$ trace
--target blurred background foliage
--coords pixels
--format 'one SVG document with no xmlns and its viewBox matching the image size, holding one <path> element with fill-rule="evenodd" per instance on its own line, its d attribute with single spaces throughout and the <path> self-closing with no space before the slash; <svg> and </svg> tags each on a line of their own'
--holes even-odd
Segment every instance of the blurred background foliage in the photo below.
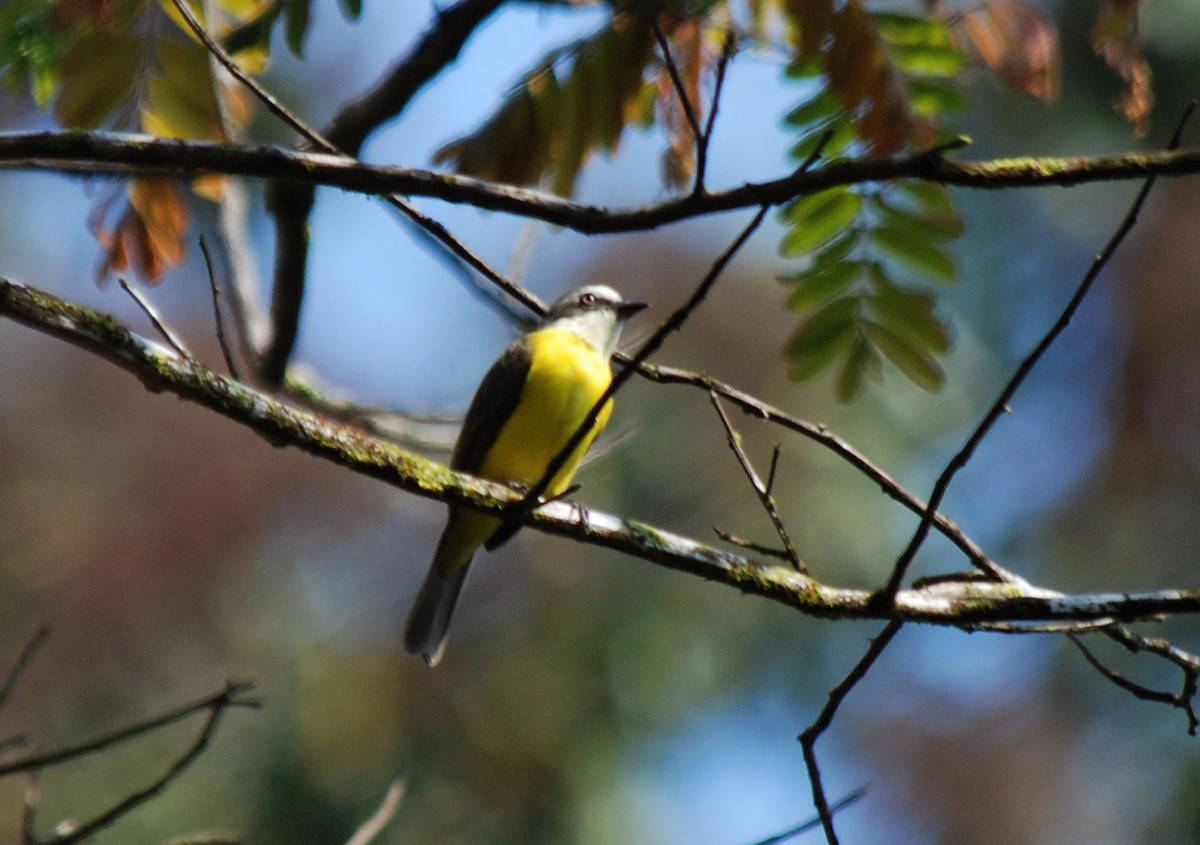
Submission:
<svg viewBox="0 0 1200 845">
<path fill-rule="evenodd" d="M 34 749 L 64 745 L 214 690 L 229 676 L 255 680 L 265 709 L 229 714 L 210 749 L 180 782 L 99 840 L 154 844 L 201 831 L 235 831 L 248 842 L 343 842 L 402 771 L 409 791 L 382 843 L 745 843 L 812 815 L 797 736 L 861 652 L 877 626 L 817 621 L 650 565 L 527 532 L 476 565 L 443 664 L 434 672 L 399 649 L 399 627 L 441 527 L 444 509 L 269 444 L 202 410 L 147 393 L 124 373 L 26 329 L 0 322 L 0 669 L 44 623 L 54 634 L 0 715 L 0 738 L 22 733 Z M 846 842 L 1065 843 L 1200 842 L 1197 747 L 1178 713 L 1133 699 L 1096 676 L 1062 640 L 905 629 L 817 747 L 833 796 L 870 783 L 869 795 L 838 819 Z M 1195 539 L 1200 533 L 1200 304 L 1195 180 L 1161 182 L 1135 232 L 1071 327 L 953 489 L 944 509 L 1005 565 L 1050 588 L 1097 591 L 1195 585 Z M 1137 188 L 1120 184 L 1002 192 L 950 191 L 967 228 L 953 248 L 962 282 L 939 293 L 956 336 L 939 393 L 893 378 L 849 406 L 835 401 L 832 376 L 796 385 L 780 352 L 794 329 L 776 251 L 788 221 L 755 239 L 661 361 L 710 373 L 840 433 L 920 494 L 1063 304 Z M 418 412 L 458 412 L 510 331 L 369 200 L 322 191 L 312 223 L 314 239 L 298 362 L 353 399 Z M 1191 0 L 1161 0 L 1146 11 L 1143 34 L 1161 105 L 1145 142 L 1110 107 L 1123 85 L 1092 51 L 1090 4 L 1045 4 L 1061 31 L 1062 92 L 1054 105 L 1020 98 L 977 76 L 953 128 L 973 136 L 972 156 L 1109 153 L 1159 144 L 1200 78 L 1200 14 Z M 738 471 L 705 395 L 632 382 L 619 400 L 611 448 L 581 474 L 583 501 L 704 539 L 715 527 L 767 542 L 772 530 Z M 430 211 L 501 266 L 524 263 L 526 284 L 547 299 L 569 286 L 602 279 L 656 306 L 631 332 L 635 338 L 680 302 L 742 223 L 734 214 L 646 234 L 589 239 L 564 231 L 528 230 L 520 221 L 429 203 Z M 458 64 L 365 148 L 366 159 L 424 166 L 445 142 L 480 127 L 535 55 L 596 31 L 602 12 L 513 6 L 482 28 Z M 823 581 L 864 587 L 882 582 L 914 522 L 842 462 L 800 439 L 785 438 L 777 497 L 802 554 Z M 115 313 L 149 334 L 143 318 L 116 286 L 92 284 L 97 248 L 85 224 L 103 183 L 5 171 L 0 178 L 0 273 Z M 315 4 L 302 61 L 278 46 L 266 84 L 317 124 L 383 69 L 427 24 L 429 5 L 366 3 L 357 21 Z M 795 137 L 783 58 L 754 54 L 732 64 L 710 156 L 710 186 L 786 173 Z M 39 825 L 90 815 L 154 776 L 193 735 L 189 724 L 40 777 Z M 580 170 L 574 192 L 585 201 L 630 205 L 658 197 L 661 136 L 628 134 L 615 155 Z M 206 362 L 219 362 L 204 271 L 193 256 L 150 296 Z M 24 781 L 0 779 L 0 840 L 17 839 Z M 0 99 L 4 130 L 51 126 L 21 94 Z M 738 417 L 754 457 L 765 465 L 779 433 Z M 947 544 L 930 541 L 920 560 L 922 574 L 963 566 Z M 1168 667 L 1107 655 L 1149 684 L 1175 684 Z M 1200 649 L 1194 623 L 1162 626 L 1182 648 Z M 266 218 L 255 221 L 263 268 L 270 260 Z"/>
</svg>

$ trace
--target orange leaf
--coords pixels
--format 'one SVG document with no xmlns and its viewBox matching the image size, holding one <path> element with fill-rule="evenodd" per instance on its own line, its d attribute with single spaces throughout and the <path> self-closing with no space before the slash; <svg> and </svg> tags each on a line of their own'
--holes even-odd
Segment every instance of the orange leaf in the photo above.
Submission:
<svg viewBox="0 0 1200 845">
<path fill-rule="evenodd" d="M 871 151 L 882 154 L 894 152 L 908 145 L 923 146 L 931 142 L 933 135 L 930 125 L 912 112 L 904 81 L 894 69 L 884 44 L 876 31 L 861 0 L 787 0 L 789 16 L 799 25 L 800 35 L 798 47 L 801 58 L 821 60 L 831 88 L 838 96 L 854 119 L 858 136 Z"/>
<path fill-rule="evenodd" d="M 1153 90 L 1151 69 L 1142 51 L 1142 44 L 1138 32 L 1139 0 L 1107 0 L 1100 12 L 1092 33 L 1093 45 L 1097 51 L 1127 85 L 1114 104 L 1132 126 L 1136 135 L 1140 137 L 1147 133 L 1155 98 Z"/>
<path fill-rule="evenodd" d="M 1052 20 L 1041 11 L 1019 0 L 988 0 L 983 5 L 964 11 L 957 21 L 957 31 L 984 64 L 1006 83 L 1028 95 L 1048 102 L 1056 100 L 1061 90 L 1060 48 L 1057 30 Z"/>
<path fill-rule="evenodd" d="M 95 234 L 106 252 L 96 272 L 101 281 L 108 273 L 131 270 L 149 282 L 158 281 L 167 269 L 182 262 L 186 254 L 183 238 L 188 220 L 188 214 L 178 187 L 167 179 L 137 179 L 128 186 L 129 205 L 114 229 L 105 229 L 102 224 L 94 223 Z"/>
</svg>

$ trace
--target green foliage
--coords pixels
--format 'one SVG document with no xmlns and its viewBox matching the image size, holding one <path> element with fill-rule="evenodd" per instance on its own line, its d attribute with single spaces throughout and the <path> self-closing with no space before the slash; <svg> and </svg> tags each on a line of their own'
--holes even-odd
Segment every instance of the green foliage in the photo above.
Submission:
<svg viewBox="0 0 1200 845">
<path fill-rule="evenodd" d="M 783 257 L 804 262 L 802 268 L 780 278 L 790 288 L 786 306 L 802 318 L 785 351 L 792 379 L 807 379 L 837 363 L 836 393 L 843 402 L 857 397 L 868 379 L 881 380 L 885 359 L 912 382 L 931 392 L 941 387 L 945 376 L 936 358 L 950 349 L 950 330 L 936 314 L 936 296 L 900 283 L 904 275 L 948 284 L 956 281 L 956 265 L 947 245 L 964 231 L 945 188 L 936 184 L 909 182 L 869 186 L 841 186 L 796 199 L 780 211 L 786 230 L 779 249 Z M 801 163 L 817 152 L 826 159 L 893 147 L 895 134 L 877 134 L 877 123 L 863 119 L 861 99 L 891 97 L 904 111 L 904 146 L 913 146 L 937 138 L 936 120 L 961 109 L 966 100 L 955 80 L 965 67 L 967 59 L 954 47 L 947 27 L 935 19 L 887 13 L 841 21 L 836 13 L 819 17 L 806 5 L 804 22 L 810 26 L 786 75 L 812 92 L 785 116 L 785 123 L 800 135 L 790 154 Z M 829 38 L 847 37 L 861 44 L 872 38 L 886 64 L 873 76 L 848 74 L 829 65 L 833 51 L 807 56 L 804 44 L 816 37 L 810 27 L 822 22 Z"/>
<path fill-rule="evenodd" d="M 0 77 L 10 89 L 16 90 L 28 86 L 34 100 L 42 108 L 49 103 L 55 84 L 56 68 L 67 46 L 68 36 L 61 28 L 54 26 L 54 10 L 52 5 L 41 0 L 9 0 L 0 7 Z"/>
</svg>

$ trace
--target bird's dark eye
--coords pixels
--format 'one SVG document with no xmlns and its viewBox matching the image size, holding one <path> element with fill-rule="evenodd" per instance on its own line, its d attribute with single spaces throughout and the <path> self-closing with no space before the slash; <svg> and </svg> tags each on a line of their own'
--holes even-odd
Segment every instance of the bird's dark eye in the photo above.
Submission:
<svg viewBox="0 0 1200 845">
<path fill-rule="evenodd" d="M 595 293 L 587 292 L 580 295 L 580 304 L 587 306 L 593 305 L 596 301 Z"/>
</svg>

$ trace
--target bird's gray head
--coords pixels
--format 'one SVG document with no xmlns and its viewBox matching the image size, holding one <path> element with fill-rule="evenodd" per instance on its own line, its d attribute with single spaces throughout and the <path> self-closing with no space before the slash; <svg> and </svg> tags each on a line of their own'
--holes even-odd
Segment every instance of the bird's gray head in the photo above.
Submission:
<svg viewBox="0 0 1200 845">
<path fill-rule="evenodd" d="M 542 324 L 542 328 L 552 327 L 574 332 L 587 341 L 607 357 L 613 353 L 618 342 L 624 321 L 647 306 L 643 302 L 625 302 L 617 291 L 605 285 L 587 285 L 564 294 L 552 304 Z"/>
</svg>

